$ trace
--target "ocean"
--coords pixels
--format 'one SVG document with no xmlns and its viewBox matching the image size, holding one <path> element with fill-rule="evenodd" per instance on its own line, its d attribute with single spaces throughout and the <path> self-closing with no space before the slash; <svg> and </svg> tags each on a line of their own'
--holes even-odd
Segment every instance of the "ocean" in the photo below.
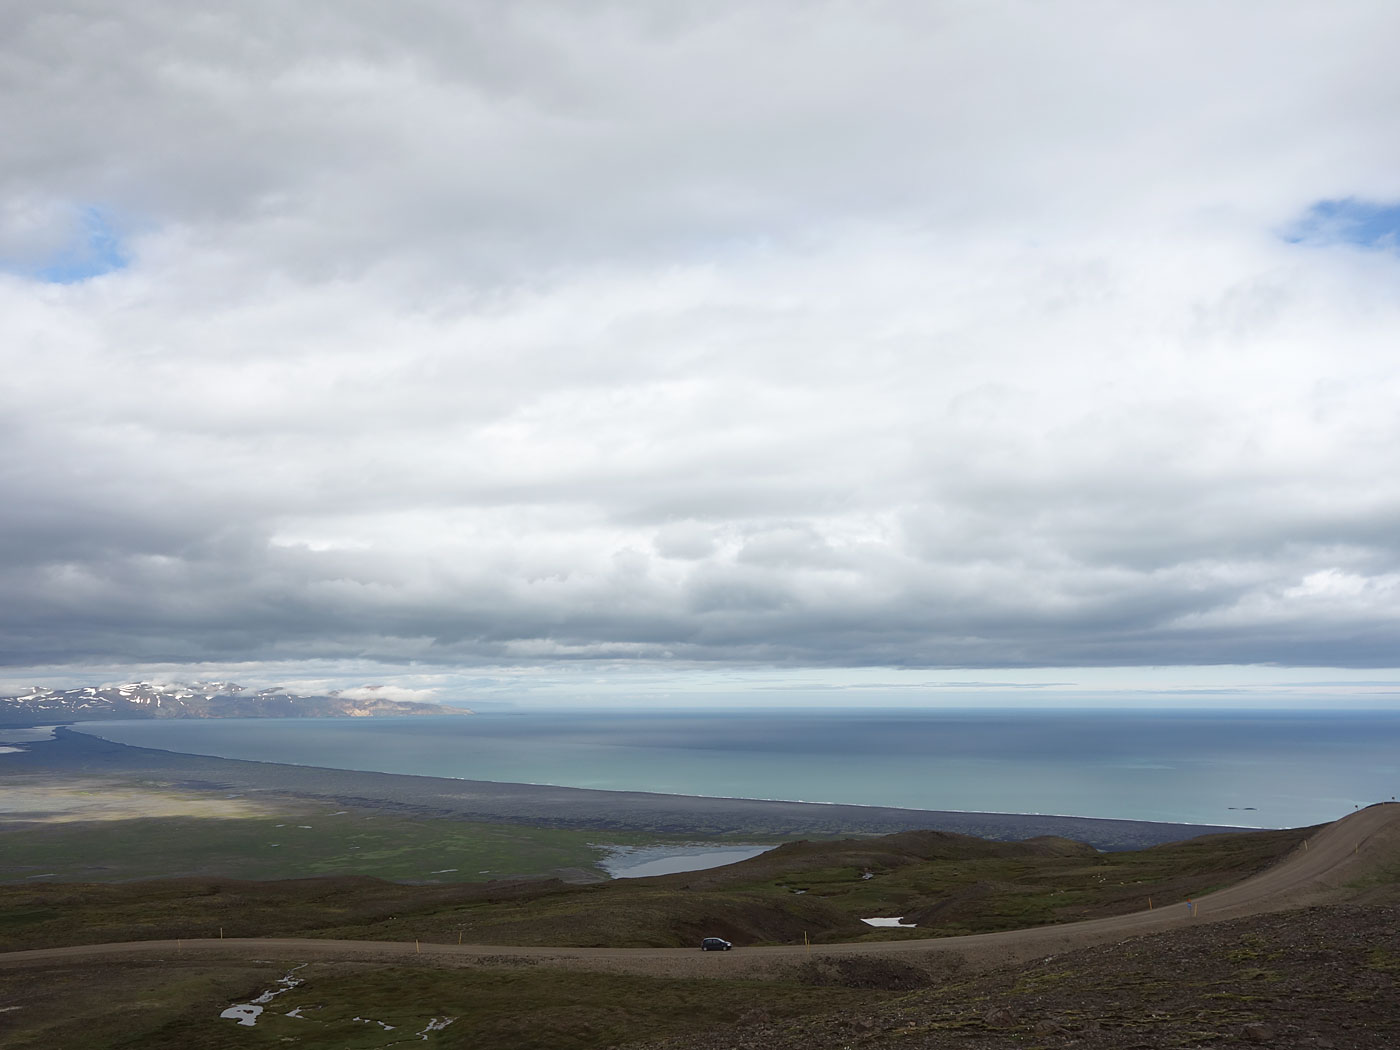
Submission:
<svg viewBox="0 0 1400 1050">
<path fill-rule="evenodd" d="M 1400 712 L 1001 710 L 545 710 L 533 708 L 459 716 L 352 720 L 292 719 L 128 721 L 79 724 L 76 729 L 118 742 L 185 753 L 310 766 L 602 789 L 947 810 L 1049 814 L 1256 827 L 1302 826 L 1334 820 L 1358 807 L 1400 795 Z"/>
</svg>

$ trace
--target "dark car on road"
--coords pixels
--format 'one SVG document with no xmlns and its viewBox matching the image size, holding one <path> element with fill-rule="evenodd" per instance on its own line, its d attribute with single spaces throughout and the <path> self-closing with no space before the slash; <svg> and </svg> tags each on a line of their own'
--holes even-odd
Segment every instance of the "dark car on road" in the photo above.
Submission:
<svg viewBox="0 0 1400 1050">
<path fill-rule="evenodd" d="M 730 942 L 721 938 L 715 937 L 707 937 L 702 940 L 701 949 L 704 951 L 726 951 L 730 950 L 732 946 Z"/>
</svg>

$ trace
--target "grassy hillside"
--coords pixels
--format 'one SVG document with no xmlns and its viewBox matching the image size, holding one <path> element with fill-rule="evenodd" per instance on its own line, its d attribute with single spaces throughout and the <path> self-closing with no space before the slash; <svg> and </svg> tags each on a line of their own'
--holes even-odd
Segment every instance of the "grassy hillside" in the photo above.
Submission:
<svg viewBox="0 0 1400 1050">
<path fill-rule="evenodd" d="M 126 964 L 119 975 L 95 966 L 60 965 L 23 974 L 0 970 L 0 1000 L 14 1011 L 0 1016 L 0 1036 L 8 1050 L 51 1050 L 76 1046 L 88 1050 L 235 1050 L 292 1045 L 310 1050 L 368 1050 L 398 1045 L 504 1050 L 578 1050 L 702 1032 L 721 1032 L 760 1022 L 797 1022 L 834 1010 L 876 1007 L 880 994 L 798 981 L 699 981 L 528 969 L 442 970 L 397 966 L 279 962 L 203 963 L 178 967 L 147 961 Z M 302 983 L 268 1003 L 253 1027 L 218 1016 L 228 1006 L 253 1000 L 289 974 Z M 428 1025 L 451 1021 L 433 1032 Z"/>
<path fill-rule="evenodd" d="M 1400 1008 L 1393 989 L 1400 974 L 1400 910 L 1342 907 L 1278 914 L 1192 928 L 985 972 L 925 971 L 891 960 L 815 956 L 763 979 L 683 979 L 591 973 L 523 965 L 462 968 L 425 956 L 422 965 L 311 962 L 293 958 L 238 962 L 131 959 L 118 966 L 74 961 L 0 971 L 0 1041 L 10 1050 L 188 1050 L 253 1050 L 290 1045 L 309 1050 L 379 1050 L 393 1046 L 509 1050 L 739 1050 L 970 1048 L 1075 1047 L 1081 1050 L 1247 1045 L 1386 1050 L 1400 1044 Z M 221 1011 L 280 988 L 287 975 L 300 983 L 268 1001 L 253 1028 L 220 1017 Z"/>
<path fill-rule="evenodd" d="M 554 880 L 516 880 L 471 884 L 409 885 L 366 878 L 333 877 L 268 882 L 197 878 L 106 884 L 27 884 L 0 886 L 0 949 L 140 939 L 302 935 L 368 939 L 571 946 L 686 946 L 707 935 L 723 936 L 741 945 L 890 939 L 999 930 L 1126 912 L 1195 896 L 1245 877 L 1287 853 L 1309 832 L 1302 830 L 1215 836 L 1134 852 L 1104 854 L 1060 838 L 1001 843 L 936 832 L 909 832 L 876 838 L 788 844 L 752 860 L 714 870 L 577 886 Z M 859 921 L 870 916 L 906 916 L 920 924 L 917 930 L 872 929 Z"/>
<path fill-rule="evenodd" d="M 249 879 L 275 879 L 352 874 L 415 882 L 483 882 L 500 878 L 566 872 L 577 879 L 606 878 L 598 863 L 606 853 L 599 843 L 623 846 L 689 841 L 691 837 L 637 832 L 604 832 L 469 821 L 415 812 L 394 812 L 382 806 L 329 805 L 277 798 L 244 805 L 252 812 L 229 816 L 171 813 L 157 817 L 139 816 L 139 806 L 150 797 L 168 805 L 177 794 L 165 789 L 156 792 L 136 793 L 130 807 L 137 815 L 120 814 L 120 819 L 30 821 L 11 819 L 0 824 L 0 882 L 52 877 L 66 881 L 123 881 L 173 876 L 209 876 Z"/>
<path fill-rule="evenodd" d="M 1400 1043 L 1395 981 L 1400 974 L 1400 917 L 1393 841 L 1349 887 L 1357 903 L 1198 925 L 980 973 L 957 956 L 824 955 L 821 947 L 738 974 L 724 964 L 762 955 L 702 956 L 688 977 L 595 972 L 550 966 L 529 958 L 401 955 L 391 965 L 269 956 L 240 961 L 180 952 L 98 961 L 76 959 L 0 967 L 0 1044 L 16 1050 L 173 1050 L 296 1046 L 312 1050 L 377 1050 L 400 1045 L 537 1050 L 763 1050 L 1066 1047 L 1095 1050 L 1244 1044 L 1386 1050 Z M 1065 840 L 995 843 L 930 832 L 824 843 L 798 842 L 729 868 L 652 879 L 583 886 L 534 881 L 418 886 L 364 878 L 324 878 L 275 882 L 191 879 L 97 885 L 0 886 L 0 935 L 6 948 L 137 938 L 236 935 L 304 932 L 359 937 L 546 943 L 694 943 L 699 933 L 733 933 L 740 943 L 799 940 L 803 931 L 827 938 L 909 936 L 864 928 L 853 918 L 865 914 L 925 914 L 929 933 L 1001 928 L 1018 914 L 1052 921 L 1137 908 L 1145 895 L 1178 899 L 1243 877 L 1290 851 L 1306 831 L 1208 837 L 1133 853 L 1102 854 Z M 252 1028 L 219 1014 L 269 994 Z"/>
</svg>

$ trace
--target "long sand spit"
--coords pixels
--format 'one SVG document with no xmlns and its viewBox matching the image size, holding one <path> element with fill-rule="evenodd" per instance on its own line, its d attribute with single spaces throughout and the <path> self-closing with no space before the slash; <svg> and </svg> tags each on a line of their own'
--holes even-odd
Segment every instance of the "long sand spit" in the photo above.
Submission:
<svg viewBox="0 0 1400 1050">
<path fill-rule="evenodd" d="M 156 779 L 178 789 L 235 793 L 254 803 L 261 796 L 296 797 L 492 823 L 587 829 L 610 829 L 689 835 L 694 837 L 882 834 L 915 829 L 932 829 L 1004 841 L 1054 835 L 1089 843 L 1102 850 L 1137 849 L 1214 832 L 1245 830 L 1241 828 L 1052 815 L 958 812 L 627 792 L 353 771 L 205 757 L 119 744 L 59 728 L 54 739 L 27 744 L 23 753 L 0 756 L 3 771 L 19 775 L 48 775 L 69 779 L 84 777 L 137 777 Z"/>
</svg>

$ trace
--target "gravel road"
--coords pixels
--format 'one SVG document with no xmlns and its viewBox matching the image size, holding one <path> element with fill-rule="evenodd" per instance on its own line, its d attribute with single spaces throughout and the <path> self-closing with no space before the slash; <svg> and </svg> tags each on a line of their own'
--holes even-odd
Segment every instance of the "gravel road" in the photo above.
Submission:
<svg viewBox="0 0 1400 1050">
<path fill-rule="evenodd" d="M 756 976 L 800 963 L 806 955 L 894 955 L 929 964 L 953 954 L 979 969 L 1173 929 L 1327 902 L 1346 896 L 1346 885 L 1400 855 L 1400 803 L 1383 803 L 1361 810 L 1321 829 L 1283 861 L 1245 881 L 1197 900 L 1192 915 L 1180 900 L 1152 910 L 1076 923 L 958 937 L 824 945 L 810 950 L 801 945 L 744 948 L 722 953 L 703 953 L 695 949 L 519 947 L 402 942 L 346 941 L 287 938 L 126 942 L 0 953 L 0 967 L 19 967 L 78 958 L 163 958 L 173 962 L 235 957 L 246 958 L 397 961 L 431 965 L 552 966 L 664 976 Z"/>
</svg>

